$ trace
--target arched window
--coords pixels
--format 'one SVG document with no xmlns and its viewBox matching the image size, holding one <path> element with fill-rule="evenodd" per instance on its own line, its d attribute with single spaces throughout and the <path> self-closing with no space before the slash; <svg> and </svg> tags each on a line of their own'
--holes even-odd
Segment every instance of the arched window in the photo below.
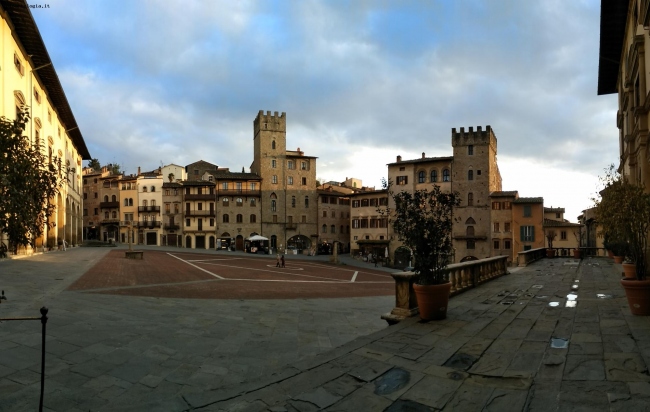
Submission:
<svg viewBox="0 0 650 412">
<path fill-rule="evenodd" d="M 143 200 L 142 203 L 143 206 L 147 206 L 148 205 L 147 200 Z"/>
<path fill-rule="evenodd" d="M 241 198 L 237 198 L 236 201 L 236 206 L 243 206 L 243 199 Z"/>
<path fill-rule="evenodd" d="M 131 198 L 129 198 L 129 206 L 133 206 L 133 199 Z"/>
<path fill-rule="evenodd" d="M 296 197 L 294 196 L 292 196 L 292 200 L 291 201 L 292 207 L 294 207 L 295 209 L 296 205 Z"/>
<path fill-rule="evenodd" d="M 430 176 L 430 182 L 437 182 L 437 169 L 436 171 L 435 169 L 431 171 Z"/>
<path fill-rule="evenodd" d="M 115 211 L 112 212 L 112 217 L 113 219 L 117 218 L 117 212 Z"/>
<path fill-rule="evenodd" d="M 449 182 L 450 180 L 450 174 L 449 169 L 444 169 L 442 173 L 442 181 L 445 182 Z"/>
<path fill-rule="evenodd" d="M 126 198 L 124 200 L 124 206 L 128 206 L 129 200 L 130 199 Z"/>
<path fill-rule="evenodd" d="M 222 205 L 224 206 L 228 206 L 229 204 L 229 198 L 227 197 L 223 197 L 222 200 Z"/>
<path fill-rule="evenodd" d="M 223 223 L 229 223 L 229 214 L 223 214 L 223 215 L 222 219 Z"/>
<path fill-rule="evenodd" d="M 106 188 L 110 188 L 110 181 L 105 180 L 103 183 L 103 187 Z"/>
<path fill-rule="evenodd" d="M 242 223 L 243 221 L 243 215 L 241 214 L 237 214 L 236 217 L 236 222 L 238 223 Z"/>
<path fill-rule="evenodd" d="M 473 193 L 471 192 L 468 193 L 467 201 L 467 205 L 469 206 L 473 206 Z"/>
<path fill-rule="evenodd" d="M 250 223 L 256 223 L 256 216 L 255 214 L 251 214 L 250 217 Z"/>
<path fill-rule="evenodd" d="M 117 200 L 116 195 L 112 195 L 111 201 L 114 202 L 118 201 Z"/>
<path fill-rule="evenodd" d="M 277 207 L 276 200 L 272 199 L 271 202 L 271 211 L 273 212 L 277 211 Z"/>
<path fill-rule="evenodd" d="M 418 183 L 425 183 L 426 181 L 426 175 L 424 171 L 420 171 L 419 173 L 418 171 Z"/>
<path fill-rule="evenodd" d="M 143 186 L 143 192 L 147 192 L 147 187 L 145 186 Z M 187 188 L 188 190 L 190 189 L 188 188 Z"/>
<path fill-rule="evenodd" d="M 108 202 L 108 195 L 105 195 L 104 198 L 104 202 Z"/>
<path fill-rule="evenodd" d="M 109 213 L 107 210 L 104 215 L 106 220 L 107 219 L 109 218 Z"/>
<path fill-rule="evenodd" d="M 332 233 L 336 233 L 336 229 L 335 225 L 331 225 L 330 232 Z"/>
<path fill-rule="evenodd" d="M 474 236 L 474 226 L 468 226 L 466 230 L 466 235 L 469 236 Z"/>
<path fill-rule="evenodd" d="M 327 226 L 324 224 L 323 223 L 321 230 L 322 228 L 321 233 L 327 233 Z"/>
<path fill-rule="evenodd" d="M 271 145 L 272 147 L 272 149 L 276 149 L 276 144 L 275 140 L 273 140 Z"/>
<path fill-rule="evenodd" d="M 466 220 L 465 224 L 468 225 L 472 224 L 476 224 L 475 220 L 471 217 L 470 217 Z"/>
<path fill-rule="evenodd" d="M 473 170 L 471 169 L 469 170 L 468 171 L 468 180 L 473 180 Z"/>
<path fill-rule="evenodd" d="M 156 205 L 156 201 L 155 200 L 151 200 L 151 206 L 155 206 Z"/>
</svg>

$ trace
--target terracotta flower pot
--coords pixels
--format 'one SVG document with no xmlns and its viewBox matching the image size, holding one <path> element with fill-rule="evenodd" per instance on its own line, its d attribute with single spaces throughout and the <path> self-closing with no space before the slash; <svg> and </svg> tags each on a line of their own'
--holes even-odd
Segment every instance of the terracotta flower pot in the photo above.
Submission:
<svg viewBox="0 0 650 412">
<path fill-rule="evenodd" d="M 555 250 L 551 249 L 547 249 L 546 252 L 546 254 L 547 258 L 551 258 L 555 257 Z"/>
<path fill-rule="evenodd" d="M 613 258 L 615 263 L 620 264 L 623 262 L 624 258 L 623 256 L 614 256 Z"/>
<path fill-rule="evenodd" d="M 612 251 L 611 250 L 607 250 L 607 254 L 609 258 L 614 258 L 614 255 Z"/>
<path fill-rule="evenodd" d="M 628 280 L 622 279 L 621 284 L 625 290 L 631 313 L 638 316 L 646 316 L 650 315 L 650 280 L 645 280 L 641 281 L 637 280 Z"/>
<path fill-rule="evenodd" d="M 413 285 L 419 309 L 421 319 L 426 320 L 441 320 L 446 318 L 448 304 L 451 286 L 450 282 L 438 285 L 423 285 L 415 284 Z"/>
<path fill-rule="evenodd" d="M 636 265 L 632 263 L 623 263 L 622 265 L 624 273 L 624 278 L 628 280 L 635 280 L 636 278 Z"/>
<path fill-rule="evenodd" d="M 580 259 L 581 257 L 581 251 L 578 249 L 574 249 L 573 251 L 573 255 L 575 259 Z"/>
</svg>

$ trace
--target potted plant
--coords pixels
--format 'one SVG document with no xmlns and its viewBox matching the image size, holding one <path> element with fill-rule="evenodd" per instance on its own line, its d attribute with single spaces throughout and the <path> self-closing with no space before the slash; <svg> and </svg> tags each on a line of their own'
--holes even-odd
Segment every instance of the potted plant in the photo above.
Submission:
<svg viewBox="0 0 650 412">
<path fill-rule="evenodd" d="M 547 258 L 551 258 L 555 257 L 555 252 L 553 249 L 553 241 L 556 239 L 557 235 L 555 231 L 555 230 L 550 229 L 552 230 L 547 231 L 545 236 L 547 240 L 548 244 L 548 248 L 546 251 Z"/>
<path fill-rule="evenodd" d="M 647 265 L 648 231 L 650 227 L 650 193 L 646 193 L 643 186 L 629 182 L 625 177 L 616 173 L 612 164 L 605 178 L 605 189 L 600 192 L 601 198 L 597 205 L 597 216 L 605 232 L 611 234 L 616 232 L 616 238 L 627 247 L 626 256 L 631 263 L 635 264 L 635 279 L 622 279 L 621 283 L 625 290 L 631 312 L 635 315 L 650 315 L 650 280 L 646 279 L 648 264 Z"/>
<path fill-rule="evenodd" d="M 412 250 L 414 259 L 413 266 L 417 277 L 414 288 L 421 318 L 425 320 L 435 320 L 444 319 L 446 315 L 451 286 L 449 279 L 447 267 L 453 255 L 453 248 L 451 236 L 452 228 L 452 209 L 460 204 L 460 197 L 457 192 L 449 193 L 442 192 L 439 186 L 434 185 L 432 189 L 417 190 L 412 193 L 403 191 L 396 194 L 391 193 L 395 204 L 393 227 L 400 241 Z"/>
</svg>

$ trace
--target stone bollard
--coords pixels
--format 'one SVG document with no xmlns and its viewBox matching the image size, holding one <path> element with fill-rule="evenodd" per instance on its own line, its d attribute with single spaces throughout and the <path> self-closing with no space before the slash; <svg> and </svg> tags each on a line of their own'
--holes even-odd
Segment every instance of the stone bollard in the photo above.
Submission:
<svg viewBox="0 0 650 412">
<path fill-rule="evenodd" d="M 387 321 L 389 325 L 395 324 L 408 317 L 411 317 L 418 314 L 419 312 L 414 290 L 413 285 L 417 277 L 416 273 L 410 272 L 397 272 L 391 274 L 395 281 L 395 288 L 396 306 L 392 311 L 381 316 L 381 318 Z"/>
</svg>

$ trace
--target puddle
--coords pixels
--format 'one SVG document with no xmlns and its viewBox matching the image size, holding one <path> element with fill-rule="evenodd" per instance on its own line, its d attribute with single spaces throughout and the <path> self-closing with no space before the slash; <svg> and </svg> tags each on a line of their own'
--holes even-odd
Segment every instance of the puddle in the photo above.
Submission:
<svg viewBox="0 0 650 412">
<path fill-rule="evenodd" d="M 566 296 L 566 297 L 568 301 L 573 301 L 577 300 L 578 296 L 577 294 L 571 293 Z"/>
<path fill-rule="evenodd" d="M 500 303 L 503 305 L 511 305 L 515 302 L 513 301 L 504 301 Z"/>
<path fill-rule="evenodd" d="M 559 306 L 560 302 L 549 302 L 548 306 L 552 307 L 556 307 Z"/>
<path fill-rule="evenodd" d="M 601 299 L 612 299 L 613 297 L 612 295 L 606 294 L 597 294 L 596 296 Z"/>
<path fill-rule="evenodd" d="M 574 280 L 574 283 L 578 283 L 581 281 L 579 280 Z"/>
<path fill-rule="evenodd" d="M 575 284 L 571 286 L 572 291 L 573 290 L 577 290 L 579 288 L 577 284 Z"/>
<path fill-rule="evenodd" d="M 575 301 L 567 301 L 565 305 L 565 307 L 569 308 L 573 308 L 576 307 L 577 303 L 577 301 L 573 300 Z"/>
<path fill-rule="evenodd" d="M 466 370 L 470 368 L 477 360 L 477 358 L 473 356 L 467 354 L 461 353 L 457 353 L 445 362 L 443 366 L 450 367 L 456 369 L 461 369 Z"/>
<path fill-rule="evenodd" d="M 399 368 L 395 368 L 382 375 L 375 383 L 375 387 L 374 394 L 379 395 L 387 395 L 399 390 L 406 386 L 410 381 L 410 373 L 403 369 Z"/>
<path fill-rule="evenodd" d="M 450 379 L 458 381 L 461 380 L 463 380 L 465 376 L 461 373 L 457 372 L 451 372 L 446 375 L 450 378 Z"/>
<path fill-rule="evenodd" d="M 530 287 L 533 288 L 539 289 L 543 288 L 543 285 L 534 285 Z"/>
<path fill-rule="evenodd" d="M 551 338 L 551 342 L 550 344 L 551 348 L 558 348 L 562 349 L 568 347 L 569 343 L 568 339 L 556 338 Z"/>
<path fill-rule="evenodd" d="M 546 299 L 549 297 L 546 295 L 538 295 L 536 296 L 535 297 L 535 298 L 540 299 Z"/>
<path fill-rule="evenodd" d="M 524 295 L 525 297 L 530 298 L 534 297 L 534 295 L 529 293 L 528 293 Z"/>
</svg>

